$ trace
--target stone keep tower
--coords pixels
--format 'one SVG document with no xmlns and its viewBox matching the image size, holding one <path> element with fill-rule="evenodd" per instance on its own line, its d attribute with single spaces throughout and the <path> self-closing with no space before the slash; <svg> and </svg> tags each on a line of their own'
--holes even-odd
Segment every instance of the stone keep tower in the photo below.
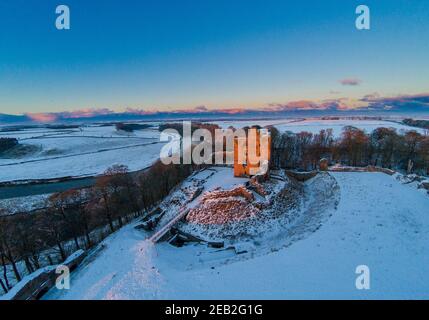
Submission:
<svg viewBox="0 0 429 320">
<path fill-rule="evenodd" d="M 269 162 L 271 154 L 271 136 L 269 131 L 265 130 L 261 130 L 258 128 L 250 128 L 252 129 L 256 129 L 256 156 L 259 157 L 261 156 L 261 137 L 267 138 L 268 143 L 267 144 L 267 156 L 266 163 L 262 163 L 260 160 L 257 164 L 249 162 L 249 135 L 247 131 L 246 138 L 242 137 L 234 137 L 234 177 L 250 177 L 258 174 L 252 174 L 252 171 L 257 173 L 261 167 L 266 166 L 266 171 L 262 174 L 267 175 L 269 174 L 268 169 Z M 241 145 L 245 145 L 245 153 L 243 156 L 245 160 L 244 163 L 239 163 L 239 152 L 242 151 L 240 147 Z"/>
</svg>

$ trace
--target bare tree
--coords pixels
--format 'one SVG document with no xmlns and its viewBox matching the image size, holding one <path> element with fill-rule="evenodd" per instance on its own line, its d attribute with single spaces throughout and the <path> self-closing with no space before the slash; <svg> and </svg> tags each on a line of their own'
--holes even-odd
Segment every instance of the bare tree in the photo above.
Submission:
<svg viewBox="0 0 429 320">
<path fill-rule="evenodd" d="M 73 216 L 73 211 L 69 209 L 74 205 L 73 190 L 53 194 L 49 199 L 49 206 L 55 210 L 55 214 L 62 218 L 64 223 L 68 228 L 69 233 L 72 235 L 76 247 L 76 251 L 80 249 L 78 238 L 78 234 L 77 225 L 75 220 Z"/>
<path fill-rule="evenodd" d="M 21 281 L 22 278 L 17 266 L 17 258 L 12 248 L 12 243 L 14 240 L 14 226 L 10 222 L 10 218 L 6 216 L 7 217 L 0 217 L 0 242 L 2 250 L 2 256 L 3 262 L 6 261 L 11 265 L 17 281 Z"/>
<path fill-rule="evenodd" d="M 63 245 L 64 233 L 63 228 L 64 230 L 64 220 L 58 216 L 56 209 L 52 208 L 48 208 L 44 213 L 44 220 L 45 222 L 42 228 L 43 233 L 44 231 L 45 239 L 47 245 L 51 245 L 56 247 L 60 256 L 63 262 L 67 257 L 65 249 Z"/>
</svg>

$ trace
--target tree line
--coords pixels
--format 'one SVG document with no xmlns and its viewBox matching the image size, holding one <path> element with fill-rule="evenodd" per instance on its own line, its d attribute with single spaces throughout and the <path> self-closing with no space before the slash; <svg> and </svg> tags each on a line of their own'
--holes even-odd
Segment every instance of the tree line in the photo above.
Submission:
<svg viewBox="0 0 429 320">
<path fill-rule="evenodd" d="M 18 140 L 15 138 L 0 138 L 0 153 L 1 153 L 10 149 L 18 145 Z"/>
<path fill-rule="evenodd" d="M 103 175 L 97 178 L 95 184 L 89 188 L 67 191 L 54 194 L 47 200 L 45 208 L 36 212 L 10 215 L 5 212 L 0 212 L 0 286 L 4 292 L 8 292 L 16 281 L 20 281 L 25 274 L 29 274 L 44 266 L 60 263 L 76 250 L 90 248 L 134 218 L 142 215 L 152 209 L 177 185 L 189 176 L 196 168 L 190 165 L 164 165 L 158 160 L 152 167 L 145 171 L 138 173 L 129 173 L 127 167 L 122 165 L 115 165 L 105 171 Z"/>
<path fill-rule="evenodd" d="M 409 118 L 405 119 L 402 122 L 407 125 L 421 128 L 429 130 L 429 120 L 417 119 L 417 120 Z"/>
<path fill-rule="evenodd" d="M 275 168 L 282 168 L 308 170 L 317 169 L 320 159 L 325 158 L 331 164 L 339 164 L 351 166 L 365 166 L 372 165 L 412 173 L 429 174 L 429 136 L 421 134 L 415 131 L 399 132 L 393 128 L 380 127 L 368 134 L 358 128 L 351 126 L 343 127 L 342 135 L 338 138 L 334 137 L 332 129 L 323 130 L 315 134 L 307 132 L 294 133 L 290 132 L 280 133 L 275 127 L 270 128 L 272 137 L 272 157 L 271 166 Z"/>
</svg>

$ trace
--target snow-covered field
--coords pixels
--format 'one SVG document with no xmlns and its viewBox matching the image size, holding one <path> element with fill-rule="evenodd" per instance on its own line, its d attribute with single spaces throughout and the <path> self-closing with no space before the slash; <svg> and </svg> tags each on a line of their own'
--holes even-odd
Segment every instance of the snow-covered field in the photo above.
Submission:
<svg viewBox="0 0 429 320">
<path fill-rule="evenodd" d="M 114 164 L 125 164 L 133 171 L 142 169 L 149 166 L 159 158 L 160 151 L 163 144 L 159 142 L 159 133 L 156 127 L 136 131 L 130 134 L 116 131 L 115 126 L 90 126 L 77 129 L 60 130 L 33 129 L 14 132 L 0 133 L 0 137 L 14 137 L 19 139 L 20 144 L 33 146 L 35 151 L 20 157 L 0 158 L 0 182 L 8 181 L 34 179 L 46 179 L 73 176 L 90 176 L 100 174 Z"/>
<path fill-rule="evenodd" d="M 44 297 L 48 299 L 277 299 L 300 298 L 400 299 L 429 298 L 429 197 L 412 186 L 402 184 L 393 177 L 380 173 L 357 172 L 353 173 L 337 172 L 324 177 L 328 180 L 334 178 L 339 188 L 336 192 L 340 198 L 337 208 L 330 206 L 317 207 L 317 203 L 323 201 L 323 194 L 315 192 L 308 198 L 310 206 L 303 206 L 303 218 L 296 221 L 290 234 L 292 241 L 279 248 L 272 238 L 267 238 L 265 243 L 254 243 L 248 254 L 236 255 L 233 250 L 221 250 L 209 248 L 204 245 L 189 245 L 179 248 L 163 243 L 155 245 L 145 240 L 149 236 L 130 224 L 106 239 L 102 245 L 104 249 L 95 256 L 88 259 L 72 274 L 71 290 L 59 291 L 54 288 Z M 367 265 L 370 270 L 370 290 L 357 290 L 355 286 L 356 275 L 355 270 L 358 265 Z M 305 186 L 306 192 L 321 191 L 323 176 L 309 181 Z M 257 250 L 271 246 L 273 250 L 261 252 Z"/>
<path fill-rule="evenodd" d="M 113 164 L 125 164 L 133 171 L 142 169 L 149 166 L 158 159 L 163 143 L 159 143 L 158 123 L 151 123 L 154 127 L 142 130 L 138 130 L 131 134 L 116 131 L 114 126 L 89 125 L 71 129 L 57 129 L 35 128 L 12 132 L 0 132 L 0 137 L 12 137 L 19 138 L 20 144 L 32 147 L 31 152 L 16 157 L 10 156 L 0 158 L 0 182 L 36 179 L 47 179 L 65 177 L 91 176 L 100 174 Z M 424 134 L 424 130 L 407 126 L 394 122 L 378 120 L 358 120 L 280 119 L 278 120 L 248 120 L 212 121 L 224 128 L 231 126 L 238 127 L 250 126 L 256 124 L 262 126 L 273 125 L 282 132 L 287 131 L 297 132 L 306 131 L 317 133 L 322 129 L 332 128 L 335 136 L 340 136 L 344 126 L 352 125 L 363 129 L 368 133 L 379 127 L 392 127 L 398 130 L 416 130 Z"/>
<path fill-rule="evenodd" d="M 399 132 L 402 130 L 407 131 L 414 130 L 421 133 L 425 133 L 424 129 L 412 127 L 395 122 L 383 120 L 350 120 L 346 119 L 334 120 L 310 119 L 283 119 L 279 120 L 230 121 L 222 121 L 212 122 L 218 124 L 223 128 L 227 128 L 231 126 L 238 128 L 254 125 L 266 126 L 271 125 L 275 127 L 281 132 L 290 131 L 296 133 L 303 131 L 314 133 L 318 133 L 323 129 L 331 128 L 335 137 L 340 137 L 342 130 L 345 126 L 353 126 L 364 130 L 368 133 L 372 132 L 375 129 L 381 127 L 390 127 L 395 128 Z"/>
</svg>

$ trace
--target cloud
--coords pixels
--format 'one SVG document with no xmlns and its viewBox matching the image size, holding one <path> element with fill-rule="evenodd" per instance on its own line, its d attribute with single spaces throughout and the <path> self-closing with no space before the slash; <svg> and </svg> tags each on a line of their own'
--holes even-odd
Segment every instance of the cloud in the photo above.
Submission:
<svg viewBox="0 0 429 320">
<path fill-rule="evenodd" d="M 366 95 L 362 98 L 359 100 L 364 101 L 369 101 L 374 100 L 380 98 L 380 94 L 377 92 L 373 92 L 375 93 L 371 93 Z"/>
<path fill-rule="evenodd" d="M 57 120 L 59 116 L 53 113 L 27 113 L 26 116 L 34 122 L 45 122 L 43 123 L 49 122 L 53 122 Z"/>
<path fill-rule="evenodd" d="M 412 112 L 429 111 L 429 93 L 425 94 L 411 95 L 403 95 L 392 97 L 381 97 L 378 95 L 368 95 L 359 100 L 367 104 L 367 108 L 371 110 L 384 110 L 397 111 Z"/>
<path fill-rule="evenodd" d="M 202 105 L 201 106 L 193 107 L 194 108 L 181 109 L 172 111 L 170 112 L 177 113 L 191 113 L 189 114 L 196 113 L 205 113 L 210 111 L 206 106 Z M 212 111 L 214 111 L 213 109 Z"/>
<path fill-rule="evenodd" d="M 59 114 L 61 118 L 65 119 L 84 118 L 90 118 L 96 116 L 102 115 L 106 115 L 114 113 L 113 111 L 107 108 L 93 109 L 95 108 L 86 108 L 88 109 L 83 109 L 77 110 L 70 112 L 63 112 Z"/>
<path fill-rule="evenodd" d="M 38 122 L 43 123 L 58 121 L 90 121 L 121 121 L 145 119 L 179 119 L 209 117 L 218 117 L 239 115 L 248 116 L 277 116 L 291 112 L 323 113 L 360 111 L 365 112 L 381 111 L 386 112 L 429 112 L 429 93 L 414 95 L 404 95 L 389 97 L 384 97 L 375 92 L 364 96 L 359 99 L 341 98 L 321 100 L 317 101 L 309 100 L 299 100 L 282 103 L 271 103 L 259 108 L 209 108 L 203 105 L 192 108 L 184 109 L 177 109 L 169 111 L 151 110 L 147 110 L 132 108 L 128 108 L 123 112 L 116 112 L 106 108 L 95 109 L 91 108 L 72 111 L 55 113 L 28 113 L 18 119 L 7 115 L 0 115 L 0 121 L 7 123 L 22 121 Z"/>
<path fill-rule="evenodd" d="M 93 117 L 115 114 L 112 110 L 105 108 L 97 109 L 89 108 L 87 109 L 82 109 L 71 111 L 67 111 L 55 113 L 51 112 L 52 113 L 27 113 L 25 114 L 31 121 L 36 122 L 46 123 L 51 122 L 62 120 L 74 119 L 95 118 Z"/>
<path fill-rule="evenodd" d="M 316 102 L 309 100 L 299 100 L 297 101 L 293 101 L 286 103 L 273 103 L 269 104 L 267 110 L 270 111 L 287 111 L 306 110 L 317 110 L 324 109 L 324 107 L 320 104 Z"/>
<path fill-rule="evenodd" d="M 344 110 L 348 109 L 347 99 L 343 98 L 338 99 L 331 99 L 319 101 L 312 101 L 308 100 L 294 101 L 283 104 L 275 104 L 271 103 L 266 110 L 275 111 L 313 111 L 317 110 L 321 111 L 334 110 Z"/>
<path fill-rule="evenodd" d="M 199 106 L 193 109 L 196 111 L 203 112 L 207 112 L 209 109 L 205 106 Z"/>
<path fill-rule="evenodd" d="M 158 113 L 158 111 L 151 111 L 135 108 L 131 108 L 127 107 L 125 112 L 126 114 L 141 115 L 150 115 Z"/>
<path fill-rule="evenodd" d="M 362 80 L 355 78 L 344 78 L 346 79 L 339 80 L 339 83 L 345 86 L 357 86 L 361 84 L 362 82 Z"/>
</svg>

